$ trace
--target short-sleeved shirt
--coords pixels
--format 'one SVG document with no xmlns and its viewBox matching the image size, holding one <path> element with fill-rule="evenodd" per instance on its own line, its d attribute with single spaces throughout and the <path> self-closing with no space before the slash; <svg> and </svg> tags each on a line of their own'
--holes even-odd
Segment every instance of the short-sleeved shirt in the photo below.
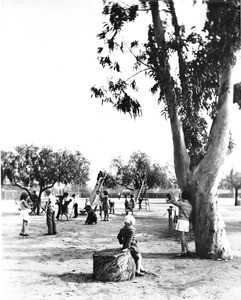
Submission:
<svg viewBox="0 0 241 300">
<path fill-rule="evenodd" d="M 178 219 L 183 220 L 189 220 L 190 218 L 191 213 L 193 208 L 192 207 L 192 206 L 189 201 L 185 201 L 181 202 L 180 200 L 178 207 L 179 207 L 179 210 Z"/>
</svg>

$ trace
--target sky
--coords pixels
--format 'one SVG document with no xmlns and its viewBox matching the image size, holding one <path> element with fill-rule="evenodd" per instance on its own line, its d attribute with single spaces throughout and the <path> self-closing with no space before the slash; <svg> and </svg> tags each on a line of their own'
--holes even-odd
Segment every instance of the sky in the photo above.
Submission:
<svg viewBox="0 0 241 300">
<path fill-rule="evenodd" d="M 161 107 L 156 104 L 156 99 L 150 95 L 148 88 L 149 80 L 143 80 L 143 86 L 138 96 L 143 108 L 143 116 L 134 120 L 116 111 L 110 105 L 101 105 L 100 101 L 91 97 L 90 87 L 106 81 L 106 74 L 98 64 L 96 50 L 100 43 L 96 36 L 101 31 L 103 19 L 101 14 L 102 8 L 102 0 L 21 0 L 2 0 L 0 9 L 0 57 L 1 137 L 1 150 L 12 150 L 15 145 L 32 144 L 40 146 L 50 146 L 55 150 L 63 149 L 78 150 L 91 162 L 90 184 L 94 184 L 99 170 L 108 168 L 113 158 L 120 156 L 126 159 L 135 151 L 142 151 L 161 164 L 171 162 L 173 155 L 172 140 L 169 121 L 161 116 Z M 138 24 L 132 29 L 128 28 L 128 37 L 130 32 L 138 39 L 146 28 L 146 21 Z M 238 142 L 241 146 L 240 134 L 237 129 L 240 123 L 241 112 L 236 109 L 233 120 Z M 198 16 L 194 14 L 186 14 L 186 10 L 181 14 L 184 18 L 188 15 L 189 24 Z M 237 70 L 241 70 L 240 63 L 235 72 L 237 81 L 241 81 Z M 181 0 L 180 3 L 185 7 L 187 0 Z"/>
</svg>

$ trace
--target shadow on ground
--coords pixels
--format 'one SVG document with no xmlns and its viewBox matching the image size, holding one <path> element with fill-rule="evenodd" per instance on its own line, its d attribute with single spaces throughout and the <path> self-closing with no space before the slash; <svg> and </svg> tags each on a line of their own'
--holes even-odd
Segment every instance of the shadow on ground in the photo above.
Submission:
<svg viewBox="0 0 241 300">
<path fill-rule="evenodd" d="M 85 283 L 92 282 L 94 281 L 92 273 L 75 273 L 75 270 L 72 271 L 74 272 L 70 272 L 61 274 L 55 274 L 43 273 L 42 276 L 47 277 L 51 276 L 52 277 L 60 278 L 62 281 L 70 283 Z"/>
</svg>

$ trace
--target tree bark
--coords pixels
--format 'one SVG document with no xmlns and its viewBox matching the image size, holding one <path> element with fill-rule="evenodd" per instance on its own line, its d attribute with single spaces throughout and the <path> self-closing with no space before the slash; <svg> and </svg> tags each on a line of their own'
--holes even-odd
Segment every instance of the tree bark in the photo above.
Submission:
<svg viewBox="0 0 241 300">
<path fill-rule="evenodd" d="M 124 252 L 119 248 L 117 249 L 108 249 L 96 252 L 93 255 L 93 279 L 106 282 L 107 281 L 115 281 L 113 282 L 132 280 L 135 276 L 135 271 L 136 269 L 134 260 L 131 255 L 129 251 Z"/>
<path fill-rule="evenodd" d="M 233 88 L 231 77 L 232 67 L 230 63 L 222 73 L 220 79 L 220 84 L 217 116 L 213 123 L 210 135 L 209 145 L 205 156 L 199 164 L 194 170 L 190 171 L 190 157 L 187 151 L 185 143 L 182 124 L 179 118 L 174 86 L 170 71 L 170 66 L 166 52 L 162 51 L 161 55 L 164 55 L 165 67 L 163 75 L 168 84 L 165 93 L 171 125 L 174 150 L 174 162 L 176 175 L 179 187 L 183 190 L 189 190 L 192 196 L 192 204 L 194 208 L 194 227 L 196 250 L 197 254 L 206 258 L 217 258 L 232 259 L 232 253 L 226 236 L 225 225 L 219 212 L 216 195 L 221 170 L 225 160 L 228 148 L 229 140 L 230 108 L 232 104 Z M 161 50 L 165 39 L 163 22 L 160 18 L 158 1 L 150 2 L 154 29 L 157 45 Z"/>
<path fill-rule="evenodd" d="M 233 257 L 226 234 L 225 225 L 223 221 L 218 208 L 217 191 L 219 181 L 222 169 L 227 153 L 229 138 L 229 131 L 230 107 L 232 103 L 232 89 L 231 74 L 232 68 L 230 65 L 222 74 L 220 81 L 219 106 L 218 113 L 211 130 L 210 135 L 211 139 L 205 156 L 196 169 L 195 169 L 192 180 L 192 185 L 193 193 L 195 193 L 195 203 L 194 208 L 195 222 L 194 226 L 196 250 L 197 254 L 203 257 L 217 259 L 217 258 L 232 259 Z"/>
<path fill-rule="evenodd" d="M 189 169 L 190 161 L 190 157 L 187 151 L 184 139 L 184 135 L 183 131 L 182 124 L 178 115 L 178 108 L 176 102 L 174 83 L 170 73 L 170 66 L 167 53 L 160 52 L 162 56 L 165 55 L 165 65 L 164 76 L 167 82 L 168 82 L 167 87 L 165 90 L 165 95 L 167 103 L 171 126 L 173 142 L 175 171 L 179 186 L 181 189 L 189 187 L 190 175 Z M 165 40 L 165 32 L 164 28 L 163 23 L 160 18 L 158 1 L 150 3 L 152 15 L 155 36 L 158 46 L 161 50 L 162 44 Z"/>
</svg>

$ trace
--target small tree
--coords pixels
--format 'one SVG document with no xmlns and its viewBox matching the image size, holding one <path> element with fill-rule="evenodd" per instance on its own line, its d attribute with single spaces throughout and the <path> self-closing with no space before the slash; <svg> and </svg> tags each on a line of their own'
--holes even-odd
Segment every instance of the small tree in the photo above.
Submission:
<svg viewBox="0 0 241 300">
<path fill-rule="evenodd" d="M 47 147 L 40 148 L 33 145 L 23 145 L 15 147 L 15 152 L 2 152 L 1 155 L 2 160 L 1 163 L 1 181 L 3 182 L 4 178 L 7 177 L 12 185 L 20 188 L 26 191 L 32 200 L 31 189 L 39 187 L 39 191 L 37 207 L 37 214 L 39 214 L 42 193 L 46 190 L 52 188 L 57 182 L 66 184 L 71 183 L 80 183 L 85 184 L 89 179 L 89 161 L 78 151 L 72 153 L 67 150 L 62 150 L 55 153 L 51 148 Z"/>
<path fill-rule="evenodd" d="M 117 158 L 112 161 L 111 170 L 111 174 L 107 178 L 106 184 L 109 186 L 120 185 L 133 192 L 136 202 L 143 188 L 149 189 L 157 187 L 170 188 L 172 185 L 172 181 L 168 177 L 166 168 L 162 167 L 157 163 L 151 163 L 151 159 L 144 153 L 139 151 L 132 154 L 126 165 L 120 157 Z"/>
<path fill-rule="evenodd" d="M 230 189 L 230 190 L 234 189 L 235 193 L 235 206 L 239 205 L 238 204 L 238 201 L 239 189 L 241 189 L 241 172 L 234 172 L 234 171 L 232 168 L 230 172 L 224 179 L 221 180 L 220 186 L 223 188 Z"/>
</svg>

